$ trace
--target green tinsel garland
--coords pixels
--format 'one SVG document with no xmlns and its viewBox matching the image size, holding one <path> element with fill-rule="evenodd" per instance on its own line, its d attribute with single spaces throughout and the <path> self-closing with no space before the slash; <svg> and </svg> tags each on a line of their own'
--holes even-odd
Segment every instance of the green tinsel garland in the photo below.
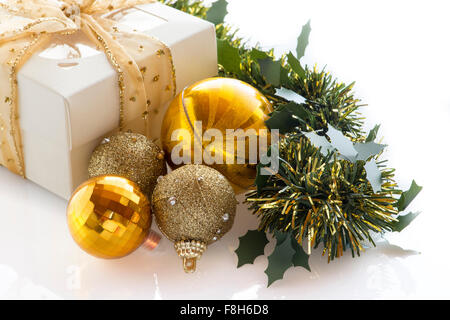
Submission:
<svg viewBox="0 0 450 320">
<path fill-rule="evenodd" d="M 236 30 L 223 23 L 227 4 L 226 0 L 217 0 L 210 8 L 203 5 L 202 1 L 192 0 L 160 0 L 165 4 L 215 23 L 218 42 L 219 75 L 240 79 L 254 86 L 269 98 L 274 105 L 274 111 L 267 123 L 270 129 L 279 129 L 282 135 L 279 147 L 280 171 L 270 177 L 258 175 L 256 182 L 257 189 L 247 194 L 247 201 L 260 221 L 259 231 L 250 231 L 240 239 L 240 244 L 236 252 L 238 256 L 238 267 L 248 263 L 253 263 L 257 256 L 264 254 L 264 248 L 268 241 L 264 231 L 271 233 L 277 241 L 274 251 L 268 258 L 269 263 L 265 272 L 268 276 L 268 285 L 283 277 L 285 271 L 292 266 L 301 266 L 309 270 L 308 255 L 303 250 L 302 243 L 307 240 L 308 249 L 322 245 L 324 254 L 331 260 L 342 255 L 347 248 L 358 255 L 363 249 L 363 242 L 368 241 L 375 245 L 371 234 L 403 230 L 418 214 L 399 215 L 422 189 L 414 181 L 408 191 L 403 192 L 397 188 L 394 178 L 394 170 L 386 168 L 379 158 L 381 152 L 353 162 L 342 158 L 337 150 L 324 154 L 320 147 L 314 145 L 303 133 L 313 131 L 331 142 L 326 132 L 330 125 L 339 130 L 354 143 L 364 143 L 370 147 L 376 138 L 378 125 L 368 135 L 362 130 L 363 121 L 358 109 L 362 106 L 352 91 L 353 84 L 347 85 L 341 83 L 324 71 L 302 66 L 300 62 L 307 46 L 310 29 L 309 22 L 304 26 L 298 40 L 296 54 L 289 52 L 277 59 L 272 50 L 265 51 L 258 47 L 252 47 L 236 35 Z M 380 175 L 381 190 L 375 193 L 365 166 L 371 161 L 375 161 Z M 302 99 L 292 99 L 292 94 L 296 95 Z"/>
<path fill-rule="evenodd" d="M 269 177 L 258 190 L 250 193 L 247 199 L 251 208 L 260 218 L 260 228 L 273 233 L 275 230 L 290 231 L 301 246 L 303 239 L 307 239 L 308 246 L 316 248 L 322 243 L 329 261 L 340 256 L 349 247 L 354 255 L 363 250 L 362 241 L 367 240 L 375 245 L 370 232 L 392 231 L 398 212 L 396 207 L 397 199 L 392 196 L 399 193 L 393 179 L 394 175 L 392 169 L 381 170 L 381 191 L 375 194 L 367 178 L 364 167 L 365 161 L 354 162 L 338 158 L 336 153 L 322 154 L 320 149 L 314 146 L 307 137 L 300 133 L 290 133 L 281 139 L 279 148 L 281 161 L 278 173 Z"/>
</svg>

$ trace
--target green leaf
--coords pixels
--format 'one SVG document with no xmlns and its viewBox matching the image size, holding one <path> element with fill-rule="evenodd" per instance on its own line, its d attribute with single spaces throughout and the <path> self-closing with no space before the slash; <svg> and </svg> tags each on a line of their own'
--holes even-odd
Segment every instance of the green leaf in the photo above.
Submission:
<svg viewBox="0 0 450 320">
<path fill-rule="evenodd" d="M 306 76 L 306 75 L 305 71 L 301 65 L 299 60 L 290 52 L 287 56 L 287 60 L 289 65 L 293 70 L 296 74 L 302 78 L 305 78 Z"/>
<path fill-rule="evenodd" d="M 302 96 L 295 92 L 291 90 L 290 90 L 283 87 L 276 89 L 276 95 L 277 95 L 285 99 L 286 100 L 291 101 L 296 103 L 301 104 L 306 102 L 306 99 Z"/>
<path fill-rule="evenodd" d="M 255 180 L 255 184 L 258 192 L 261 192 L 264 187 L 267 183 L 268 180 L 270 176 L 268 175 L 262 175 L 261 172 L 262 167 L 268 166 L 270 165 L 265 165 L 261 163 L 260 162 L 257 166 L 257 175 Z M 270 148 L 269 151 L 270 153 Z"/>
<path fill-rule="evenodd" d="M 328 123 L 328 129 L 327 134 L 331 140 L 331 144 L 334 148 L 338 150 L 342 157 L 350 161 L 355 162 L 357 157 L 358 153 L 355 149 L 352 141 L 342 133 L 342 131 L 336 129 Z"/>
<path fill-rule="evenodd" d="M 250 58 L 253 60 L 257 60 L 255 61 L 266 59 L 271 57 L 267 54 L 267 52 L 262 51 L 255 48 L 253 48 L 250 53 Z"/>
<path fill-rule="evenodd" d="M 337 150 L 339 153 L 341 158 L 350 161 L 354 163 L 359 160 L 366 161 L 370 158 L 380 153 L 387 145 L 378 144 L 373 142 L 361 143 L 354 143 L 339 130 L 328 124 L 328 129 L 327 134 L 331 141 L 331 143 L 325 138 L 316 134 L 313 132 L 304 132 L 303 134 L 308 137 L 315 146 L 322 148 L 322 154 L 326 155 L 328 151 Z"/>
<path fill-rule="evenodd" d="M 393 222 L 392 225 L 392 231 L 400 232 L 408 226 L 420 213 L 418 212 L 414 213 L 412 212 L 405 215 L 397 217 L 398 222 Z"/>
<path fill-rule="evenodd" d="M 224 67 L 226 71 L 234 73 L 238 75 L 242 74 L 240 67 L 241 59 L 238 48 L 234 47 L 226 40 L 220 40 L 220 38 L 217 42 L 218 50 L 218 63 Z"/>
<path fill-rule="evenodd" d="M 243 236 L 239 238 L 239 247 L 235 251 L 238 257 L 238 268 L 246 264 L 252 264 L 259 255 L 264 255 L 264 249 L 268 242 L 266 235 L 264 231 L 254 230 L 250 230 Z"/>
<path fill-rule="evenodd" d="M 267 82 L 276 87 L 280 86 L 281 68 L 281 62 L 279 61 L 274 61 L 271 57 L 260 60 L 258 60 L 262 74 L 267 81 Z"/>
<path fill-rule="evenodd" d="M 268 266 L 265 271 L 268 277 L 268 287 L 274 282 L 283 278 L 284 274 L 289 268 L 293 266 L 292 260 L 294 255 L 297 252 L 292 248 L 291 241 L 281 241 L 280 245 L 276 245 L 274 250 L 272 254 L 268 258 Z M 277 242 L 280 242 L 280 240 L 277 239 Z"/>
<path fill-rule="evenodd" d="M 309 271 L 311 271 L 309 264 L 309 258 L 310 256 L 306 253 L 301 245 L 296 241 L 295 237 L 291 236 L 291 243 L 293 250 L 294 248 L 295 253 L 292 259 L 293 265 L 302 267 L 308 270 Z"/>
<path fill-rule="evenodd" d="M 290 232 L 284 232 L 277 230 L 275 230 L 274 233 L 274 237 L 275 237 L 277 242 L 276 245 L 277 246 L 281 245 L 291 234 Z"/>
<path fill-rule="evenodd" d="M 290 75 L 289 74 L 289 70 L 288 68 L 283 66 L 281 69 L 280 80 L 280 84 L 283 86 L 289 86 L 291 83 Z"/>
<path fill-rule="evenodd" d="M 302 120 L 309 119 L 311 116 L 309 112 L 301 105 L 294 102 L 292 102 L 279 106 L 272 114 L 270 118 L 266 121 L 266 125 L 271 129 L 279 129 L 281 134 L 283 134 L 292 131 L 293 128 L 297 127 Z"/>
<path fill-rule="evenodd" d="M 371 142 L 375 140 L 378 133 L 378 131 L 380 127 L 380 125 L 376 125 L 369 133 L 369 134 L 366 139 L 366 142 Z"/>
<path fill-rule="evenodd" d="M 309 42 L 309 36 L 311 31 L 310 22 L 309 20 L 308 23 L 303 26 L 302 29 L 300 36 L 298 37 L 297 50 L 296 48 L 297 54 L 297 59 L 299 60 L 304 56 L 306 48 Z"/>
<path fill-rule="evenodd" d="M 423 187 L 418 185 L 417 184 L 414 180 L 413 180 L 410 187 L 408 191 L 402 193 L 402 194 L 399 200 L 398 199 L 397 207 L 399 211 L 400 212 L 406 209 L 409 205 L 420 192 L 421 191 Z"/>
<path fill-rule="evenodd" d="M 332 145 L 324 136 L 320 136 L 313 131 L 309 132 L 303 132 L 304 136 L 306 136 L 310 141 L 316 148 L 320 148 L 320 152 L 325 156 L 329 153 L 333 152 L 336 150 Z"/>
<path fill-rule="evenodd" d="M 370 183 L 372 187 L 374 193 L 377 193 L 381 191 L 382 181 L 382 174 L 378 167 L 377 162 L 373 159 L 372 159 L 364 165 L 364 169 L 366 170 L 366 176 Z"/>
<path fill-rule="evenodd" d="M 281 82 L 281 78 L 282 66 L 281 61 L 277 60 L 276 61 L 266 52 L 253 48 L 250 52 L 249 56 L 251 60 L 257 61 L 260 67 L 261 74 L 265 78 L 267 82 L 276 87 L 280 86 Z M 287 76 L 284 73 L 283 77 Z M 283 80 L 286 81 L 286 79 Z"/>
<path fill-rule="evenodd" d="M 357 160 L 361 160 L 366 161 L 370 158 L 381 153 L 386 146 L 386 145 L 379 144 L 375 143 L 372 141 L 373 142 L 361 143 L 356 143 L 355 142 L 354 147 L 358 153 L 357 158 Z"/>
<path fill-rule="evenodd" d="M 266 124 L 269 129 L 279 129 L 281 134 L 284 134 L 289 132 L 299 124 L 298 120 L 292 117 L 294 113 L 296 104 L 294 103 L 289 103 L 284 105 L 279 106 L 272 114 L 270 118 L 266 122 Z"/>
<path fill-rule="evenodd" d="M 224 19 L 228 12 L 227 13 L 227 8 L 228 4 L 226 0 L 219 0 L 215 2 L 214 2 L 211 7 L 208 11 L 207 13 L 206 20 L 207 20 L 216 25 L 220 24 L 224 22 Z"/>
<path fill-rule="evenodd" d="M 353 144 L 353 142 L 339 131 L 329 124 L 327 134 L 332 142 L 330 143 L 323 137 L 318 135 L 314 132 L 303 133 L 316 147 L 321 148 L 321 152 L 324 156 L 329 152 L 335 150 L 339 151 L 339 157 L 354 163 L 361 160 L 366 161 L 373 156 L 379 154 L 384 149 L 385 145 L 377 144 L 373 142 L 363 143 L 357 143 Z M 366 177 L 372 187 L 374 193 L 380 192 L 382 183 L 382 174 L 374 158 L 365 163 L 364 167 L 366 171 Z"/>
</svg>

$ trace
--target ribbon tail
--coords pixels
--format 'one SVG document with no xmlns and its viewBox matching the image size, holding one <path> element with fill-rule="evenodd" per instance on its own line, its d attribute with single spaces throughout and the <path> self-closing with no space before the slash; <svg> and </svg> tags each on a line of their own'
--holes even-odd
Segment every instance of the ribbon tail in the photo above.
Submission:
<svg viewBox="0 0 450 320">
<path fill-rule="evenodd" d="M 138 65 L 144 80 L 145 89 L 147 97 L 146 109 L 143 115 L 144 120 L 148 120 L 146 136 L 151 137 L 159 136 L 159 126 L 154 124 L 162 122 L 163 110 L 164 105 L 176 95 L 177 91 L 177 82 L 174 62 L 171 50 L 165 43 L 146 32 L 142 32 L 125 25 L 120 24 L 120 17 L 141 10 L 138 8 L 131 8 L 117 10 L 108 15 L 95 18 L 98 23 L 108 32 L 113 35 L 114 39 L 122 46 Z M 117 14 L 119 19 L 115 18 Z"/>
<path fill-rule="evenodd" d="M 118 79 L 120 110 L 119 130 L 126 130 L 129 123 L 133 120 L 140 117 L 147 109 L 147 97 L 142 74 L 134 60 L 120 44 L 91 16 L 82 13 L 81 30 L 96 44 L 105 52 L 106 56 L 113 67 L 117 71 Z M 142 121 L 145 127 L 146 121 Z"/>
<path fill-rule="evenodd" d="M 0 64 L 2 67 L 0 73 L 0 134 L 1 152 L 0 163 L 15 173 L 25 177 L 25 169 L 20 126 L 17 75 L 22 66 L 26 63 L 33 54 L 49 43 L 50 37 L 48 34 L 39 34 L 34 36 L 23 38 L 16 41 L 9 42 L 0 46 Z"/>
</svg>

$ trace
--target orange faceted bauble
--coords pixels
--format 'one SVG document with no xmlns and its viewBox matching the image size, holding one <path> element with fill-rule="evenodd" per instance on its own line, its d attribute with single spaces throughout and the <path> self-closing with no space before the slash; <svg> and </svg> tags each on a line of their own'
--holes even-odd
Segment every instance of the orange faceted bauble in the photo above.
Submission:
<svg viewBox="0 0 450 320">
<path fill-rule="evenodd" d="M 68 205 L 67 216 L 68 225 L 73 238 L 78 245 L 86 252 L 96 257 L 108 259 L 118 258 L 128 255 L 139 247 L 146 239 L 150 231 L 151 221 L 150 205 L 146 196 L 141 192 L 136 184 L 123 177 L 106 175 L 92 178 L 81 185 L 74 193 Z"/>
<path fill-rule="evenodd" d="M 175 167 L 185 164 L 192 163 L 208 165 L 218 170 L 231 182 L 237 192 L 247 189 L 253 184 L 256 176 L 256 166 L 261 152 L 266 152 L 270 137 L 265 122 L 273 107 L 266 97 L 255 88 L 244 82 L 234 79 L 217 77 L 208 79 L 198 82 L 182 91 L 171 103 L 163 120 L 161 136 L 163 146 L 168 162 Z M 259 142 L 263 141 L 267 142 L 264 146 Z"/>
</svg>

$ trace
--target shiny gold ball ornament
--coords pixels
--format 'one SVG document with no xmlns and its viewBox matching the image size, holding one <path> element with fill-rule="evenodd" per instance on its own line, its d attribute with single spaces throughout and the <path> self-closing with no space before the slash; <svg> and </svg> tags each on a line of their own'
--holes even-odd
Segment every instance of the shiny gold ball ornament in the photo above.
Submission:
<svg viewBox="0 0 450 320">
<path fill-rule="evenodd" d="M 149 199 L 143 194 L 135 183 L 123 177 L 106 175 L 92 178 L 81 185 L 73 194 L 67 209 L 67 218 L 69 229 L 74 240 L 83 250 L 94 256 L 107 259 L 120 258 L 129 254 L 138 248 L 148 237 L 152 220 Z"/>
<path fill-rule="evenodd" d="M 166 174 L 167 170 L 163 152 L 158 146 L 143 135 L 135 133 L 125 132 L 120 132 L 104 139 L 100 145 L 95 149 L 91 157 L 88 168 L 89 177 L 105 175 L 115 175 L 122 176 L 134 182 L 140 187 L 142 192 L 148 196 L 150 196 L 156 184 L 158 177 Z"/>
<path fill-rule="evenodd" d="M 171 103 L 167 110 L 162 124 L 161 139 L 164 151 L 171 166 L 176 167 L 182 164 L 192 163 L 209 165 L 222 173 L 233 185 L 236 191 L 249 188 L 254 182 L 256 175 L 256 165 L 259 151 L 266 153 L 268 147 L 260 145 L 260 137 L 268 141 L 270 139 L 265 122 L 268 118 L 268 114 L 273 110 L 271 104 L 266 97 L 255 88 L 244 82 L 234 79 L 217 77 L 208 79 L 198 82 L 182 91 Z M 238 134 L 241 128 L 241 136 L 230 135 L 228 130 Z M 250 147 L 250 143 L 257 144 L 255 149 Z M 232 140 L 229 149 L 226 145 Z M 237 141 L 244 141 L 243 145 Z"/>
<path fill-rule="evenodd" d="M 187 165 L 177 169 L 160 179 L 154 191 L 152 202 L 156 221 L 162 233 L 169 239 L 175 243 L 175 248 L 178 254 L 182 259 L 185 272 L 194 272 L 196 267 L 196 260 L 200 258 L 208 245 L 214 243 L 230 230 L 233 224 L 236 211 L 237 202 L 233 189 L 224 176 L 214 169 L 201 165 Z"/>
</svg>

